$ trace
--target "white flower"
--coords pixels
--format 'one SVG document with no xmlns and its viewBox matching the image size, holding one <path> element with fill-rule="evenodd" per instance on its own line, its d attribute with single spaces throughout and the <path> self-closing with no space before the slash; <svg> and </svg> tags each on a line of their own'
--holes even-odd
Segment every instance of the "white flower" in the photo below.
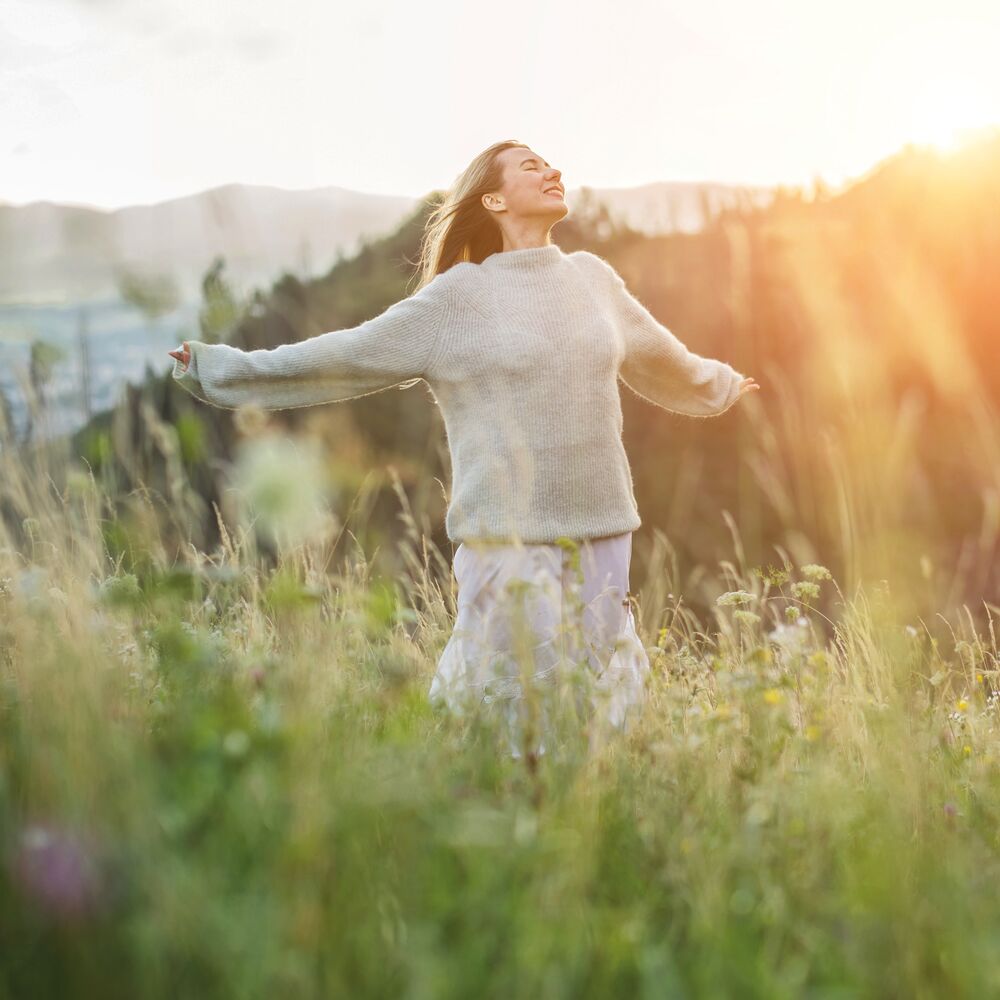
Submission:
<svg viewBox="0 0 1000 1000">
<path fill-rule="evenodd" d="M 824 567 L 816 564 L 808 564 L 800 567 L 800 571 L 809 580 L 814 580 L 833 579 L 830 571 Z"/>
<path fill-rule="evenodd" d="M 234 484 L 248 516 L 278 544 L 296 545 L 324 534 L 329 524 L 329 490 L 319 447 L 313 443 L 271 436 L 248 441 L 241 447 L 234 475 Z"/>
<path fill-rule="evenodd" d="M 784 652 L 790 656 L 808 653 L 811 647 L 811 636 L 808 626 L 808 620 L 804 617 L 799 617 L 795 623 L 791 625 L 780 623 L 768 634 L 768 638 Z"/>
<path fill-rule="evenodd" d="M 724 606 L 729 606 L 743 604 L 754 600 L 754 595 L 744 590 L 738 590 L 725 593 L 719 596 L 716 600 L 717 605 Z"/>
</svg>

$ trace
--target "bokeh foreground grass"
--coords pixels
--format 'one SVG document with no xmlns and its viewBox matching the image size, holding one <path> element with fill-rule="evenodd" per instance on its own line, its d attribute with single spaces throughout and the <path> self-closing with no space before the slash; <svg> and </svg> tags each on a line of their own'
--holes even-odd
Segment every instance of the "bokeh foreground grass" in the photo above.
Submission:
<svg viewBox="0 0 1000 1000">
<path fill-rule="evenodd" d="M 360 547 L 332 573 L 322 530 L 283 540 L 277 562 L 260 555 L 252 532 L 233 532 L 211 558 L 190 547 L 169 555 L 148 498 L 136 496 L 128 521 L 112 514 L 98 482 L 79 473 L 57 494 L 38 475 L 17 486 L 33 515 L 0 541 L 0 995 L 14 997 L 583 997 L 990 996 L 1000 992 L 998 865 L 1000 802 L 996 634 L 968 617 L 947 624 L 947 642 L 897 615 L 888 585 L 844 594 L 821 566 L 768 567 L 738 575 L 728 566 L 711 622 L 678 607 L 662 621 L 639 620 L 653 665 L 647 709 L 625 735 L 598 739 L 581 724 L 542 758 L 511 759 L 490 717 L 451 718 L 427 704 L 426 691 L 455 613 L 446 561 L 412 533 L 399 575 L 378 578 Z"/>
</svg>

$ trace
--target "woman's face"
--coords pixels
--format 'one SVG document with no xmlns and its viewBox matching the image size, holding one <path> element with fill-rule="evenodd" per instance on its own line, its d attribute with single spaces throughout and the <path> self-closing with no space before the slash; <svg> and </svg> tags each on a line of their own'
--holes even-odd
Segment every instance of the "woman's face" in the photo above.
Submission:
<svg viewBox="0 0 1000 1000">
<path fill-rule="evenodd" d="M 484 204 L 495 211 L 505 211 L 515 218 L 546 218 L 551 225 L 563 218 L 569 211 L 564 199 L 565 192 L 561 180 L 561 172 L 547 163 L 543 158 L 530 149 L 522 147 L 512 147 L 504 150 L 498 155 L 503 167 L 503 185 L 499 191 L 484 197 Z"/>
</svg>

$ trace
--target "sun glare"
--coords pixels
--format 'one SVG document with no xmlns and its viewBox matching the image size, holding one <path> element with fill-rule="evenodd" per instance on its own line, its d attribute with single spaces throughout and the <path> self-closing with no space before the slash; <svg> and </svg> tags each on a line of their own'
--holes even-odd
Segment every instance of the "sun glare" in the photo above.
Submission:
<svg viewBox="0 0 1000 1000">
<path fill-rule="evenodd" d="M 914 92 L 910 113 L 909 131 L 912 141 L 923 144 L 930 144 L 944 152 L 953 151 L 990 124 L 990 114 L 982 91 L 967 77 L 955 75 L 931 78 Z"/>
<path fill-rule="evenodd" d="M 996 79 L 993 37 L 978 20 L 956 12 L 942 11 L 931 15 L 908 19 L 872 43 L 860 75 L 861 92 L 870 95 L 866 115 L 869 122 L 877 122 L 885 145 L 891 148 L 906 143 L 929 145 L 949 154 L 965 144 L 974 134 L 1000 122 L 1000 92 L 995 85 Z"/>
</svg>

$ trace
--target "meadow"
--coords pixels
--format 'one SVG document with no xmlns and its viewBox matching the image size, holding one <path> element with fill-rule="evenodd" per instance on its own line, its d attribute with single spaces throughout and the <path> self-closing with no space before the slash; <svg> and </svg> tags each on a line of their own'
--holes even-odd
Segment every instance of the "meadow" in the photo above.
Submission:
<svg viewBox="0 0 1000 1000">
<path fill-rule="evenodd" d="M 98 477 L 70 463 L 56 476 L 52 450 L 2 456 L 5 509 L 31 510 L 0 542 L 0 997 L 536 996 L 739 997 L 988 996 L 1000 992 L 996 891 L 1000 781 L 997 608 L 988 604 L 945 621 L 909 621 L 897 605 L 889 581 L 844 591 L 823 565 L 719 563 L 696 577 L 712 611 L 703 621 L 678 596 L 667 537 L 654 531 L 658 566 L 634 583 L 641 633 L 653 666 L 646 706 L 624 733 L 606 732 L 569 710 L 556 718 L 558 738 L 545 755 L 511 758 L 496 720 L 485 713 L 451 717 L 427 703 L 426 691 L 455 610 L 446 556 L 430 546 L 396 483 L 405 530 L 391 573 L 349 525 L 325 519 L 309 488 L 309 452 L 288 463 L 243 463 L 245 516 L 224 523 L 218 550 L 171 549 L 156 498 L 134 491 L 123 509 L 112 504 Z"/>
<path fill-rule="evenodd" d="M 623 390 L 624 436 L 643 522 L 633 549 L 631 588 L 638 628 L 652 665 L 645 706 L 621 733 L 581 709 L 573 672 L 551 701 L 526 697 L 519 758 L 495 706 L 454 717 L 429 703 L 427 688 L 456 616 L 451 547 L 442 531 L 448 468 L 439 412 L 419 388 L 277 414 L 208 409 L 156 372 L 72 437 L 14 434 L 0 422 L 0 998 L 409 997 L 912 998 L 999 996 L 1000 708 L 1000 442 L 998 138 L 948 159 L 910 150 L 835 197 L 782 193 L 770 208 L 727 211 L 697 234 L 598 236 L 580 218 L 560 224 L 560 246 L 601 252 L 654 314 L 700 353 L 719 357 L 759 379 L 763 390 L 717 420 L 686 420 Z M 352 326 L 401 299 L 424 221 L 418 212 L 397 232 L 308 282 L 287 274 L 234 327 L 200 332 L 250 350 Z M 552 712 L 545 754 L 531 753 L 540 707 Z"/>
</svg>

